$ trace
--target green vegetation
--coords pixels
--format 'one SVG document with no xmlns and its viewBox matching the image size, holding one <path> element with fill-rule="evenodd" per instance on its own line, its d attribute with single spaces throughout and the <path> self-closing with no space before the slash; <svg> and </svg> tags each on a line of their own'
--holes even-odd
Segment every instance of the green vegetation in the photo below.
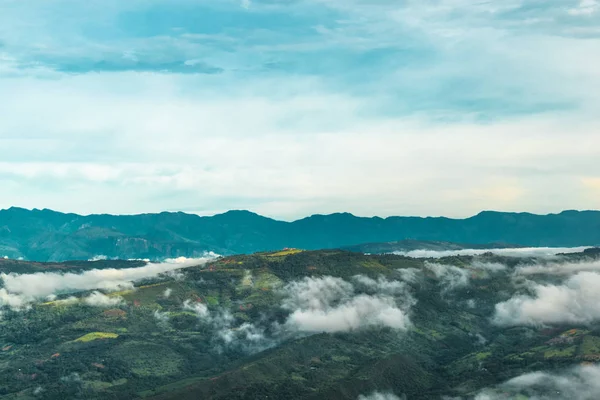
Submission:
<svg viewBox="0 0 600 400">
<path fill-rule="evenodd" d="M 119 337 L 119 335 L 114 333 L 100 332 L 91 332 L 75 340 L 75 342 L 82 342 L 84 343 L 93 341 L 97 340 L 110 339 L 115 339 Z"/>
<path fill-rule="evenodd" d="M 564 358 L 573 356 L 576 352 L 577 350 L 577 346 L 572 346 L 562 349 L 551 349 L 544 352 L 544 357 L 547 358 Z"/>
<path fill-rule="evenodd" d="M 493 326 L 489 318 L 498 302 L 505 301 L 514 288 L 507 277 L 491 273 L 470 275 L 473 285 L 448 290 L 446 281 L 432 274 L 404 284 L 415 300 L 409 313 L 412 326 L 406 331 L 377 326 L 337 333 L 295 334 L 286 322 L 291 310 L 283 308 L 286 284 L 309 277 L 335 276 L 354 283 L 356 274 L 375 279 L 400 280 L 404 268 L 424 269 L 425 260 L 393 255 L 368 255 L 335 250 L 321 251 L 292 251 L 286 254 L 268 253 L 220 258 L 207 266 L 187 268 L 181 271 L 183 280 L 163 276 L 143 281 L 135 290 L 118 293 L 125 301 L 117 306 L 91 307 L 80 301 L 34 305 L 30 310 L 16 311 L 5 310 L 0 325 L 0 398 L 25 399 L 29 398 L 56 399 L 80 398 L 120 400 L 140 398 L 176 400 L 197 399 L 234 400 L 263 398 L 315 400 L 319 399 L 352 400 L 376 390 L 394 392 L 418 400 L 436 400 L 444 395 L 467 398 L 480 390 L 524 373 L 542 370 L 550 371 L 580 363 L 600 360 L 600 326 L 562 326 L 547 328 Z M 474 261 L 501 262 L 514 267 L 517 260 L 493 256 L 443 258 L 442 263 L 468 268 Z M 355 284 L 356 295 L 374 294 L 374 290 Z M 386 295 L 401 301 L 403 295 L 389 290 Z M 43 387 L 44 391 L 33 397 L 37 387 Z M 477 307 L 467 306 L 472 299 Z"/>
</svg>

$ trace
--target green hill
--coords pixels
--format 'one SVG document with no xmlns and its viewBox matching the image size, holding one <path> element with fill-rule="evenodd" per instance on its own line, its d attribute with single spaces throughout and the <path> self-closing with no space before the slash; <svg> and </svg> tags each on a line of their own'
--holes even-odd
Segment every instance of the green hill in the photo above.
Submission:
<svg viewBox="0 0 600 400">
<path fill-rule="evenodd" d="M 5 305 L 0 328 L 0 398 L 13 399 L 134 399 L 357 399 L 359 395 L 377 391 L 397 393 L 411 399 L 439 399 L 442 395 L 467 398 L 525 372 L 554 370 L 600 360 L 600 326 L 594 322 L 552 324 L 548 326 L 498 326 L 492 322 L 495 306 L 520 292 L 516 269 L 528 265 L 542 265 L 546 261 L 485 255 L 448 257 L 440 260 L 416 259 L 393 255 L 368 255 L 337 250 L 310 251 L 290 250 L 220 258 L 208 264 L 183 269 L 176 274 L 158 276 L 136 282 L 136 288 L 106 294 L 116 302 L 93 306 L 86 300 L 89 292 L 59 294 L 58 299 L 35 301 L 30 309 L 12 310 Z M 82 273 L 95 263 L 44 264 L 21 262 L 21 273 L 68 271 Z M 565 255 L 559 262 L 598 262 L 598 252 Z M 142 264 L 102 261 L 97 268 L 142 268 Z M 0 264 L 0 273 L 17 272 L 15 264 Z M 560 282 L 554 275 L 534 278 L 541 283 Z"/>
<path fill-rule="evenodd" d="M 433 241 L 446 250 L 456 245 L 441 242 L 467 243 L 476 246 L 498 243 L 513 243 L 525 246 L 592 246 L 600 244 L 600 211 L 567 211 L 559 214 L 541 215 L 517 213 L 483 212 L 473 217 L 465 219 L 400 217 L 378 218 L 361 218 L 348 214 L 316 215 L 289 223 L 266 218 L 247 211 L 232 211 L 211 217 L 203 217 L 182 213 L 168 213 L 122 216 L 65 214 L 48 210 L 30 210 L 12 208 L 0 211 L 0 257 L 21 258 L 39 261 L 86 260 L 101 255 L 109 258 L 130 259 L 162 259 L 170 257 L 198 257 L 209 250 L 224 255 L 253 253 L 291 247 L 310 249 L 337 248 L 362 244 L 401 241 L 409 239 L 414 242 Z M 432 246 L 424 243 L 425 248 Z"/>
</svg>

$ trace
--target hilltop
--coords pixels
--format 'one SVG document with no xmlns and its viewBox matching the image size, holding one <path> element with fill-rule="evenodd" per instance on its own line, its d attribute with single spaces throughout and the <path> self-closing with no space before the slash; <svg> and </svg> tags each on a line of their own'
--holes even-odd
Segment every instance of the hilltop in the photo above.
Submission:
<svg viewBox="0 0 600 400">
<path fill-rule="evenodd" d="M 490 253 L 476 256 L 456 256 L 433 260 L 391 255 L 367 255 L 338 250 L 308 251 L 289 249 L 281 251 L 227 257 L 187 267 L 165 275 L 146 275 L 131 288 L 59 294 L 54 298 L 17 305 L 18 295 L 48 289 L 45 285 L 20 285 L 38 278 L 53 283 L 52 275 L 14 275 L 5 284 L 4 300 L 12 297 L 12 307 L 4 303 L 4 317 L 0 324 L 0 394 L 9 399 L 52 399 L 75 398 L 120 399 L 144 398 L 149 399 L 328 399 L 351 400 L 376 391 L 404 394 L 410 399 L 473 398 L 484 391 L 500 396 L 480 398 L 518 398 L 514 387 L 501 386 L 504 381 L 530 372 L 564 374 L 566 368 L 600 361 L 600 326 L 594 310 L 589 320 L 577 320 L 577 314 L 560 317 L 565 307 L 553 314 L 527 315 L 515 306 L 535 284 L 554 285 L 560 290 L 563 280 L 577 278 L 578 271 L 598 270 L 600 253 L 596 250 L 557 256 L 550 261 L 528 257 L 505 257 Z M 54 284 L 62 286 L 65 279 L 72 279 L 78 286 L 89 279 L 108 287 L 103 279 L 115 279 L 114 270 L 102 275 L 106 267 L 139 277 L 137 270 L 156 267 L 101 260 L 94 271 L 89 271 L 90 263 L 61 264 L 61 272 L 77 272 L 79 278 L 64 275 Z M 584 303 L 594 291 L 584 291 L 578 301 Z M 503 304 L 513 305 L 511 313 L 502 314 Z M 523 286 L 523 277 L 530 279 L 529 289 Z M 34 263 L 33 272 L 46 264 Z M 50 271 L 57 266 L 52 264 L 43 270 Z"/>
<path fill-rule="evenodd" d="M 68 214 L 47 210 L 30 210 L 13 208 L 0 211 L 0 257 L 41 261 L 86 260 L 101 255 L 109 258 L 158 260 L 171 257 L 197 257 L 210 250 L 222 255 L 243 254 L 293 247 L 311 250 L 406 240 L 462 243 L 479 246 L 496 243 L 512 243 L 524 246 L 592 246 L 600 244 L 600 211 L 566 211 L 559 214 L 539 215 L 522 213 L 483 212 L 470 218 L 464 219 L 404 217 L 365 218 L 346 213 L 327 215 L 315 215 L 293 222 L 278 221 L 246 211 L 232 211 L 210 217 L 181 213 L 166 213 L 116 216 L 112 215 L 87 215 Z"/>
</svg>

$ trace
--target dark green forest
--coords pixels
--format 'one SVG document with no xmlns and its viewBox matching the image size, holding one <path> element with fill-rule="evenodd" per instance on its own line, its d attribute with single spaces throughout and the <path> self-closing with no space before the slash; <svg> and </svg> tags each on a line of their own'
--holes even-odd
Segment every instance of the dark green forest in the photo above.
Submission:
<svg viewBox="0 0 600 400">
<path fill-rule="evenodd" d="M 496 305 L 523 290 L 514 271 L 523 266 L 549 264 L 547 259 L 499 257 L 493 254 L 450 257 L 438 260 L 417 259 L 394 255 L 368 255 L 337 250 L 313 251 L 288 250 L 220 258 L 205 264 L 137 281 L 135 288 L 105 293 L 106 305 L 92 305 L 83 300 L 94 291 L 58 294 L 57 298 L 37 301 L 21 309 L 4 306 L 0 323 L 0 397 L 8 399 L 300 399 L 357 399 L 359 395 L 379 391 L 406 395 L 408 399 L 439 399 L 445 396 L 472 398 L 485 388 L 491 388 L 511 378 L 532 371 L 554 371 L 600 360 L 600 326 L 593 323 L 563 323 L 540 325 L 500 326 L 492 321 Z M 350 329 L 305 330 L 290 324 L 291 317 L 302 314 L 290 307 L 290 293 L 301 283 L 327 282 L 351 288 L 351 298 L 340 297 L 331 301 L 331 310 L 347 309 L 361 299 L 384 301 L 395 312 L 404 312 L 411 323 L 404 327 L 395 326 L 384 318 L 368 323 L 370 316 L 362 313 Z M 145 262 L 102 261 L 47 264 L 6 261 L 0 263 L 2 273 L 76 272 L 141 267 Z M 595 263 L 600 256 L 596 250 L 561 256 L 560 263 Z M 535 278 L 544 283 L 560 283 L 562 278 L 550 274 Z M 435 265 L 440 265 L 456 274 L 439 273 Z M 322 291 L 300 300 L 311 302 Z"/>
</svg>

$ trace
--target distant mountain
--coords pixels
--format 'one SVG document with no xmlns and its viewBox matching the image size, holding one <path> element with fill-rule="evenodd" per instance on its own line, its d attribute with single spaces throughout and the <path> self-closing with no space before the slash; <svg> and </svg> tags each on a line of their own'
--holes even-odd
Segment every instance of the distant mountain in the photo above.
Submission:
<svg viewBox="0 0 600 400">
<path fill-rule="evenodd" d="M 526 246 L 594 246 L 600 244 L 600 211 L 566 211 L 559 214 L 537 215 L 526 213 L 508 213 L 487 211 L 466 219 L 404 217 L 364 218 L 345 213 L 326 215 L 315 215 L 293 222 L 278 221 L 246 211 L 232 211 L 210 217 L 203 217 L 179 212 L 120 216 L 110 215 L 88 215 L 67 214 L 48 210 L 11 208 L 0 212 L 0 256 L 42 261 L 59 261 L 73 259 L 87 259 L 100 255 L 110 258 L 143 258 L 158 259 L 181 256 L 192 257 L 211 251 L 226 255 L 295 247 L 306 249 L 338 248 L 366 243 L 375 243 L 408 240 L 465 243 L 480 245 L 491 243 L 516 243 Z"/>
</svg>

